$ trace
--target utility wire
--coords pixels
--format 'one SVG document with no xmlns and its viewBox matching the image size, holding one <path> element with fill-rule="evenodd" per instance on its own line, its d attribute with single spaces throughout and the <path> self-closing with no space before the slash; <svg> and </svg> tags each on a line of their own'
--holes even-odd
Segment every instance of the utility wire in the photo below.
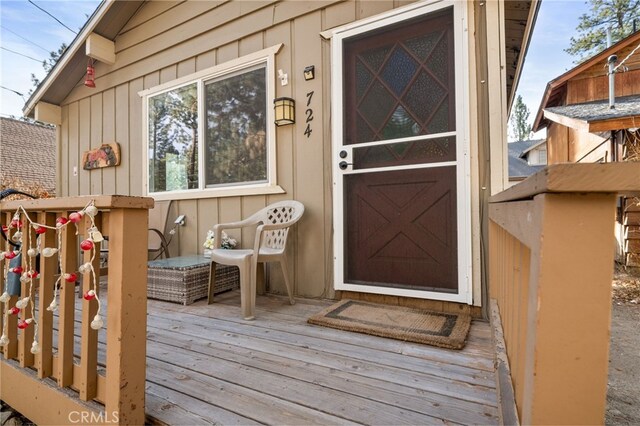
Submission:
<svg viewBox="0 0 640 426">
<path fill-rule="evenodd" d="M 0 28 L 1 28 L 11 33 L 29 43 L 35 46 L 48 53 L 50 53 L 50 51 L 46 49 L 34 42 L 29 40 L 26 38 L 0 24 Z"/>
<path fill-rule="evenodd" d="M 20 96 L 26 101 L 23 94 L 15 90 L 7 88 L 7 87 L 0 85 L 0 89 L 1 88 L 14 93 Z"/>
<path fill-rule="evenodd" d="M 10 52 L 27 58 L 35 61 L 41 63 L 43 62 L 43 60 L 37 59 L 27 55 L 21 53 L 4 47 L 0 46 L 0 49 L 5 50 Z"/>
<path fill-rule="evenodd" d="M 634 53 L 640 49 L 640 44 L 634 48 L 619 64 L 615 66 L 614 70 L 613 70 L 614 72 L 628 60 Z"/>
<path fill-rule="evenodd" d="M 36 4 L 31 0 L 28 0 L 28 2 L 51 17 L 55 20 L 60 24 L 70 31 L 77 35 L 78 33 L 70 28 L 53 15 L 41 7 Z"/>
</svg>

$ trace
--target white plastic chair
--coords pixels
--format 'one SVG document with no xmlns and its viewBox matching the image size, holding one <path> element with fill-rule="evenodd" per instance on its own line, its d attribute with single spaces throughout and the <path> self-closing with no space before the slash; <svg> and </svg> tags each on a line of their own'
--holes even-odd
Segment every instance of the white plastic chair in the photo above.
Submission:
<svg viewBox="0 0 640 426">
<path fill-rule="evenodd" d="M 209 284 L 208 303 L 213 303 L 213 295 L 215 280 L 215 270 L 217 264 L 238 266 L 240 271 L 241 307 L 244 320 L 254 320 L 255 313 L 257 263 L 278 261 L 282 269 L 290 303 L 295 304 L 287 265 L 286 252 L 286 246 L 289 228 L 299 220 L 305 211 L 302 203 L 292 200 L 288 200 L 272 204 L 257 212 L 248 218 L 238 222 L 218 224 L 213 227 L 215 238 L 212 252 Z M 220 245 L 222 238 L 221 234 L 224 229 L 250 227 L 256 227 L 256 231 L 253 249 L 222 249 Z"/>
</svg>

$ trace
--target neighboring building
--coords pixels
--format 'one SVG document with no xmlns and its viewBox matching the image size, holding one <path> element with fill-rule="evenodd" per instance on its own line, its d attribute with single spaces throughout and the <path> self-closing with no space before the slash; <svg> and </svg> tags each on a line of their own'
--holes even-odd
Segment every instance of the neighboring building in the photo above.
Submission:
<svg viewBox="0 0 640 426">
<path fill-rule="evenodd" d="M 595 162 L 640 161 L 640 64 L 640 51 L 633 52 L 640 43 L 640 30 L 592 57 L 548 83 L 533 126 L 533 132 L 547 127 L 548 163 L 553 164 L 567 162 Z M 623 199 L 618 217 L 617 234 L 619 259 L 628 266 L 640 266 L 640 207 L 635 199 Z M 610 108 L 607 59 L 612 55 L 617 55 L 617 64 L 624 63 L 613 76 L 615 89 L 614 108 Z"/>
<path fill-rule="evenodd" d="M 56 191 L 56 128 L 50 125 L 39 124 L 3 117 L 0 120 L 0 187 L 4 188 L 9 187 L 38 195 L 54 195 Z"/>
<path fill-rule="evenodd" d="M 514 184 L 520 181 L 542 169 L 547 163 L 547 151 L 545 138 L 537 140 L 531 140 L 512 142 L 508 143 L 509 167 L 509 183 Z"/>
<path fill-rule="evenodd" d="M 446 1 L 414 2 L 368 1 L 276 1 L 180 2 L 152 1 L 104 2 L 28 102 L 24 114 L 57 124 L 60 168 L 59 193 L 63 196 L 98 194 L 146 195 L 159 200 L 175 199 L 179 213 L 189 218 L 177 238 L 179 255 L 200 253 L 208 230 L 216 223 L 238 220 L 277 200 L 296 199 L 306 205 L 305 215 L 296 228 L 289 260 L 297 296 L 340 298 L 344 291 L 438 300 L 480 306 L 483 296 L 481 242 L 482 204 L 508 184 L 505 126 L 539 3 L 535 1 Z M 118 167 L 85 171 L 79 163 L 83 152 L 114 140 L 121 145 L 121 163 Z M 296 124 L 275 127 L 273 101 L 283 96 L 296 100 Z M 96 59 L 94 89 L 83 86 L 88 54 Z M 273 273 L 269 292 L 286 293 L 280 273 Z M 230 234 L 247 247 L 252 241 L 252 233 L 248 230 Z"/>
</svg>

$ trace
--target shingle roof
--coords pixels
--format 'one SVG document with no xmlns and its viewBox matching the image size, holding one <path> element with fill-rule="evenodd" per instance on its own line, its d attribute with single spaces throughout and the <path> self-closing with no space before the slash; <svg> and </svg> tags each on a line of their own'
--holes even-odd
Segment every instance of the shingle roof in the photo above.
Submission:
<svg viewBox="0 0 640 426">
<path fill-rule="evenodd" d="M 521 158 L 524 153 L 533 147 L 540 144 L 543 140 L 537 139 L 539 140 L 528 140 L 508 143 L 508 160 L 509 178 L 523 178 L 531 175 L 545 167 L 544 165 L 534 166 L 529 165 L 526 161 Z"/>
<path fill-rule="evenodd" d="M 609 99 L 562 106 L 551 107 L 544 109 L 556 114 L 587 122 L 636 116 L 640 116 L 640 94 L 622 97 L 615 98 L 615 108 L 609 108 Z"/>
<path fill-rule="evenodd" d="M 15 178 L 21 179 L 25 184 L 40 184 L 50 193 L 55 193 L 56 157 L 56 130 L 52 127 L 6 118 L 0 118 L 0 182 L 4 182 L 8 179 Z"/>
</svg>

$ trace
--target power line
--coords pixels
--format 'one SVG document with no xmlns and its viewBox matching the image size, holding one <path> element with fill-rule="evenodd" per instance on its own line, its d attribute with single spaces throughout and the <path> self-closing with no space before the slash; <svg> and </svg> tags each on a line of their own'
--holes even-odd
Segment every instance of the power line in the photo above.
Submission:
<svg viewBox="0 0 640 426">
<path fill-rule="evenodd" d="M 15 90 L 8 88 L 4 86 L 0 85 L 0 89 L 1 88 L 14 93 L 20 96 L 26 101 L 23 94 Z"/>
<path fill-rule="evenodd" d="M 44 62 L 42 61 L 44 60 L 37 59 L 27 55 L 21 53 L 1 46 L 0 47 L 3 50 L 5 50 L 15 54 L 22 56 L 40 63 Z"/>
<path fill-rule="evenodd" d="M 1 28 L 11 33 L 29 43 L 35 46 L 48 53 L 50 52 L 50 51 L 42 47 L 36 43 L 27 39 L 28 38 L 23 37 L 17 33 L 11 30 L 0 24 L 0 28 Z"/>
<path fill-rule="evenodd" d="M 617 64 L 613 71 L 615 72 L 621 66 L 639 49 L 640 49 L 640 44 L 634 48 L 618 65 Z"/>
<path fill-rule="evenodd" d="M 55 20 L 60 24 L 70 31 L 77 35 L 78 33 L 70 28 L 53 15 L 41 7 L 36 4 L 31 0 L 28 0 L 28 2 L 51 17 Z"/>
</svg>

